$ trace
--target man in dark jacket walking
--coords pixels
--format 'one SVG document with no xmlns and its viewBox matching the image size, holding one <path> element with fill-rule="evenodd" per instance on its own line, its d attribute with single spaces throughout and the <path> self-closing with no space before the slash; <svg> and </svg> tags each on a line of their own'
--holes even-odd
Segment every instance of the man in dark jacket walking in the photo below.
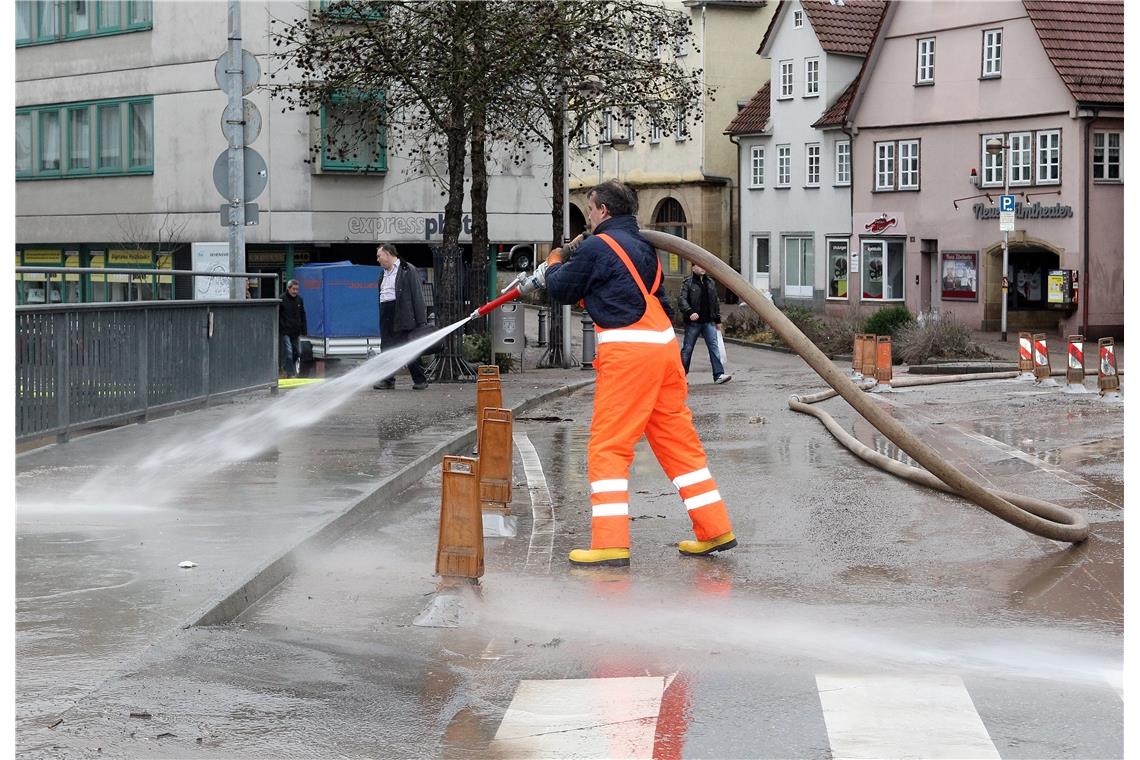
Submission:
<svg viewBox="0 0 1140 760">
<path fill-rule="evenodd" d="M 303 299 L 299 294 L 299 283 L 295 278 L 286 283 L 286 291 L 281 300 L 279 307 L 280 363 L 286 377 L 291 378 L 298 376 L 301 355 L 300 346 L 300 336 L 307 332 L 307 321 Z"/>
<path fill-rule="evenodd" d="M 419 273 L 413 265 L 399 259 L 395 245 L 383 242 L 377 249 L 377 260 L 383 270 L 378 283 L 381 341 L 381 351 L 385 352 L 408 342 L 414 330 L 425 325 L 427 321 L 425 306 Z M 423 390 L 429 386 L 426 374 L 418 355 L 406 366 L 412 377 L 414 390 Z M 374 388 L 385 390 L 395 388 L 395 378 L 391 376 L 375 383 Z"/>
<path fill-rule="evenodd" d="M 681 353 L 682 362 L 686 375 L 689 373 L 690 361 L 698 335 L 703 337 L 708 349 L 714 382 L 720 384 L 727 382 L 733 377 L 725 373 L 718 346 L 718 327 L 721 322 L 720 307 L 715 283 L 701 266 L 693 265 L 691 275 L 683 281 L 679 299 L 680 312 L 685 322 L 685 329 Z"/>
</svg>

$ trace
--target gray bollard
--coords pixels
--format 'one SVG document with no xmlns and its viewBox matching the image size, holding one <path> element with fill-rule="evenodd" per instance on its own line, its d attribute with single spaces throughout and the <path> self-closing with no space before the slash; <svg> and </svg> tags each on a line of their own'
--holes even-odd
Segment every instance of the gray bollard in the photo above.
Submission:
<svg viewBox="0 0 1140 760">
<path fill-rule="evenodd" d="M 547 310 L 544 308 L 538 312 L 538 337 L 536 345 L 539 346 L 545 346 L 547 343 Z"/>
<path fill-rule="evenodd" d="M 583 310 L 582 323 L 583 334 L 582 339 L 582 370 L 593 369 L 593 361 L 596 352 L 595 345 L 595 335 L 594 322 L 587 312 Z"/>
</svg>

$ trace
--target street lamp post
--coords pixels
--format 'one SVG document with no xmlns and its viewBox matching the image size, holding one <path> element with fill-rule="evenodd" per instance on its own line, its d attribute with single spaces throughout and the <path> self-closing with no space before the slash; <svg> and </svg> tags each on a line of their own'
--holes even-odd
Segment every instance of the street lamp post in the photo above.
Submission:
<svg viewBox="0 0 1140 760">
<path fill-rule="evenodd" d="M 1009 232 L 1006 228 L 1003 232 L 1002 255 L 1001 338 L 1003 342 L 1007 341 L 1007 320 L 1009 273 L 1008 257 L 1009 243 Z M 1001 138 L 992 138 L 986 141 L 985 149 L 990 155 L 1002 155 L 1003 195 L 1009 195 L 1009 145 Z"/>
</svg>

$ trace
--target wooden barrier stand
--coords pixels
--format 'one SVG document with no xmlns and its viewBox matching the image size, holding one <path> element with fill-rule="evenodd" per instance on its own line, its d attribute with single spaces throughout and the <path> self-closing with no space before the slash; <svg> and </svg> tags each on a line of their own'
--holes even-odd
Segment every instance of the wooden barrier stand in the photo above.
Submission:
<svg viewBox="0 0 1140 760">
<path fill-rule="evenodd" d="M 861 333 L 855 333 L 854 338 L 852 356 L 852 380 L 859 380 L 864 377 L 863 356 L 863 344 L 865 339 L 865 335 Z"/>
<path fill-rule="evenodd" d="M 1022 331 L 1019 335 L 1019 349 L 1018 370 L 1023 374 L 1033 374 L 1034 370 L 1033 350 L 1031 333 Z"/>
<path fill-rule="evenodd" d="M 1114 337 L 1099 339 L 1098 384 L 1099 391 L 1102 395 L 1108 392 L 1120 392 L 1120 381 L 1116 363 Z"/>
<path fill-rule="evenodd" d="M 478 469 L 480 506 L 482 510 L 497 511 L 507 515 L 511 513 L 510 504 L 512 497 L 512 435 L 513 417 L 510 409 L 488 407 L 483 410 L 483 417 L 478 445 Z"/>
<path fill-rule="evenodd" d="M 1066 373 L 1066 382 L 1070 385 L 1083 386 L 1085 373 L 1083 351 L 1084 335 L 1069 335 L 1068 340 L 1068 353 Z"/>
<path fill-rule="evenodd" d="M 499 408 L 503 407 L 499 368 L 495 365 L 482 365 L 477 368 L 476 391 L 476 415 L 477 429 L 476 438 L 478 447 L 482 435 L 483 411 L 487 408 Z"/>
<path fill-rule="evenodd" d="M 442 463 L 442 478 L 439 538 L 435 573 L 447 580 L 468 579 L 473 581 L 484 574 L 482 515 L 479 505 L 478 460 L 469 457 L 445 456 Z"/>
<path fill-rule="evenodd" d="M 890 335 L 875 336 L 876 359 L 874 367 L 875 377 L 878 386 L 890 386 L 892 378 L 892 340 Z"/>
<path fill-rule="evenodd" d="M 873 376 L 876 363 L 876 336 L 873 334 L 864 334 L 862 354 L 862 370 L 864 377 L 869 377 Z"/>
<path fill-rule="evenodd" d="M 1043 382 L 1049 380 L 1051 375 L 1051 368 L 1047 342 L 1047 336 L 1043 333 L 1038 333 L 1033 335 L 1034 347 L 1034 374 L 1037 382 Z"/>
</svg>

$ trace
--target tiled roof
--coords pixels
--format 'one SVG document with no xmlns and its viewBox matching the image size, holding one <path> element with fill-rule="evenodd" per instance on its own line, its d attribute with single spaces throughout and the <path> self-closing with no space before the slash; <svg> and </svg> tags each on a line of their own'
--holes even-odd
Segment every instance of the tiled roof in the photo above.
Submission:
<svg viewBox="0 0 1140 760">
<path fill-rule="evenodd" d="M 886 4 L 884 0 L 844 0 L 842 5 L 834 4 L 828 0 L 801 0 L 801 4 L 821 46 L 826 52 L 846 55 L 865 56 L 870 47 L 881 16 Z"/>
<path fill-rule="evenodd" d="M 1083 2 L 1071 2 L 1067 0 L 1024 0 L 1024 5 L 1048 56 L 1074 98 L 1080 103 L 1123 105 L 1124 10 L 1122 0 L 1087 0 Z"/>
<path fill-rule="evenodd" d="M 836 101 L 817 121 L 812 124 L 813 128 L 821 129 L 831 127 L 842 127 L 846 120 L 853 96 L 859 83 L 862 71 L 843 92 Z"/>
<path fill-rule="evenodd" d="M 770 80 L 758 91 L 744 107 L 739 110 L 723 133 L 729 135 L 742 135 L 761 134 L 770 117 Z"/>
</svg>

